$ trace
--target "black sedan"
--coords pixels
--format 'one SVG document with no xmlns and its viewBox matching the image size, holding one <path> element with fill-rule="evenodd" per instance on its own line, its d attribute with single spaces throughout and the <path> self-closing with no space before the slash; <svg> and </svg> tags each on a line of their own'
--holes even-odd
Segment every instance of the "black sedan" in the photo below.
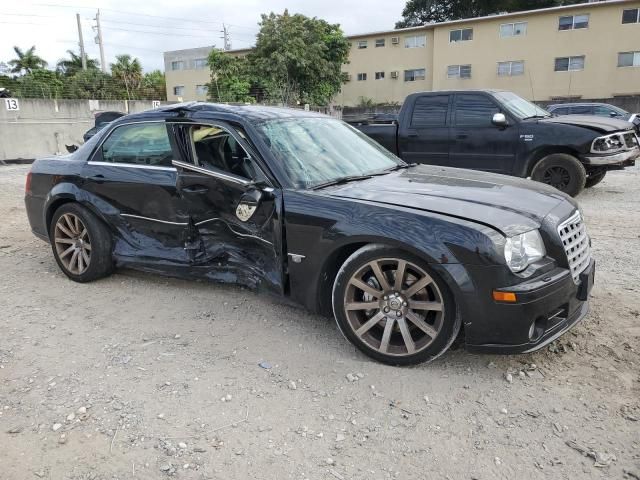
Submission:
<svg viewBox="0 0 640 480">
<path fill-rule="evenodd" d="M 364 353 L 387 364 L 408 364 L 431 360 L 445 352 L 463 328 L 465 344 L 469 350 L 506 353 L 531 352 L 551 342 L 585 316 L 595 271 L 585 225 L 575 201 L 555 189 L 529 180 L 452 168 L 408 165 L 356 130 L 339 120 L 303 111 L 276 108 L 187 103 L 116 119 L 70 156 L 36 160 L 26 182 L 26 207 L 33 233 L 50 244 L 60 269 L 73 281 L 88 282 L 108 275 L 116 267 L 129 267 L 168 275 L 235 283 L 287 296 L 320 314 L 333 314 L 342 333 Z"/>
</svg>

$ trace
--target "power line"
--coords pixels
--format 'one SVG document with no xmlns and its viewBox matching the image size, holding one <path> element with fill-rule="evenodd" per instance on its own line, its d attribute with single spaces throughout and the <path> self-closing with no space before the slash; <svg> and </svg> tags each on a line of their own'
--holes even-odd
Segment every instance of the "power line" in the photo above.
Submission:
<svg viewBox="0 0 640 480">
<path fill-rule="evenodd" d="M 121 31 L 135 33 L 143 33 L 147 34 L 167 36 L 174 37 L 178 36 L 183 37 L 192 37 L 199 38 L 197 37 L 203 38 L 201 37 L 211 38 L 214 34 L 210 35 L 198 34 L 193 35 L 180 33 L 176 33 L 158 32 L 153 31 L 137 30 L 121 28 L 105 26 L 104 29 L 108 30 L 117 31 Z"/>
</svg>

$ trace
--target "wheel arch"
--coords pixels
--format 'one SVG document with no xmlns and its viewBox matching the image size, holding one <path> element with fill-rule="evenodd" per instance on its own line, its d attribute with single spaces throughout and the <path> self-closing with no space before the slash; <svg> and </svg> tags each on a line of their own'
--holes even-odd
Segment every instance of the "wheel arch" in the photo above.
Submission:
<svg viewBox="0 0 640 480">
<path fill-rule="evenodd" d="M 530 157 L 527 165 L 526 174 L 527 177 L 531 176 L 533 170 L 537 163 L 549 155 L 560 153 L 564 154 L 568 154 L 576 158 L 581 163 L 583 163 L 577 150 L 568 146 L 558 145 L 551 146 L 544 146 L 534 151 Z"/>
</svg>

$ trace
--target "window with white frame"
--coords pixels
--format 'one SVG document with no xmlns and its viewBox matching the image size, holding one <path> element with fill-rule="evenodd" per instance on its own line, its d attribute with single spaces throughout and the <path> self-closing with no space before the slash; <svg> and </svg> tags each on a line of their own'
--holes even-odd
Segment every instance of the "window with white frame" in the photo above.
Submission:
<svg viewBox="0 0 640 480">
<path fill-rule="evenodd" d="M 206 69 L 207 67 L 207 59 L 205 58 L 201 58 L 197 59 L 194 59 L 193 62 L 194 69 Z"/>
<path fill-rule="evenodd" d="M 562 31 L 562 30 L 566 30 L 581 29 L 588 28 L 589 22 L 589 14 L 584 14 L 580 15 L 560 16 L 559 19 L 559 24 L 558 29 Z"/>
<path fill-rule="evenodd" d="M 585 55 L 581 56 L 559 57 L 555 58 L 555 64 L 554 69 L 556 72 L 573 71 L 578 71 L 584 69 L 585 59 Z"/>
<path fill-rule="evenodd" d="M 201 84 L 203 85 L 196 85 L 196 94 L 199 95 L 206 95 L 208 92 L 208 86 L 205 84 Z"/>
<path fill-rule="evenodd" d="M 385 72 L 383 71 L 379 71 L 381 72 L 375 72 L 375 79 L 377 80 L 384 79 L 385 77 Z"/>
<path fill-rule="evenodd" d="M 360 49 L 366 49 L 368 45 L 368 41 L 366 40 L 361 40 L 357 42 L 357 48 Z"/>
<path fill-rule="evenodd" d="M 527 22 L 517 22 L 511 23 L 501 24 L 500 29 L 500 36 L 504 38 L 518 36 L 522 36 L 526 35 L 527 29 Z"/>
<path fill-rule="evenodd" d="M 359 81 L 363 81 L 367 80 L 367 73 L 358 73 L 357 76 L 357 80 Z"/>
<path fill-rule="evenodd" d="M 524 61 L 505 61 L 503 62 L 498 62 L 497 67 L 497 76 L 513 76 L 522 75 L 524 72 Z"/>
<path fill-rule="evenodd" d="M 463 41 L 469 41 L 473 39 L 473 28 L 467 28 L 465 29 L 458 29 L 450 31 L 450 43 L 455 43 Z"/>
<path fill-rule="evenodd" d="M 618 67 L 640 67 L 640 51 L 634 51 L 630 52 L 622 52 L 618 53 Z"/>
<path fill-rule="evenodd" d="M 404 82 L 411 82 L 421 80 L 425 80 L 426 76 L 426 68 L 421 68 L 419 69 L 410 69 L 404 71 Z"/>
<path fill-rule="evenodd" d="M 172 61 L 171 64 L 171 70 L 184 70 L 185 68 L 185 62 L 183 61 Z"/>
<path fill-rule="evenodd" d="M 421 48 L 426 46 L 426 35 L 415 35 L 413 36 L 409 36 L 405 37 L 405 41 L 404 44 L 405 48 Z"/>
<path fill-rule="evenodd" d="M 467 79 L 471 78 L 471 65 L 451 65 L 447 67 L 447 78 L 458 78 Z"/>
<path fill-rule="evenodd" d="M 636 8 L 632 9 L 624 9 L 622 13 L 622 24 L 640 23 L 640 8 Z"/>
<path fill-rule="evenodd" d="M 376 39 L 375 42 L 375 46 L 376 48 L 385 47 L 385 39 L 383 38 L 379 39 Z"/>
<path fill-rule="evenodd" d="M 174 95 L 178 96 L 182 96 L 184 93 L 184 86 L 175 86 L 174 85 L 173 90 Z"/>
</svg>

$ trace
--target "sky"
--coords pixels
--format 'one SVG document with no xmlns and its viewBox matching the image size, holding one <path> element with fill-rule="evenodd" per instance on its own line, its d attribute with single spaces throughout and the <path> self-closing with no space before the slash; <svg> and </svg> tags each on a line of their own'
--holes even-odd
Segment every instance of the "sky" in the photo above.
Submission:
<svg viewBox="0 0 640 480">
<path fill-rule="evenodd" d="M 41 0 L 34 3 L 4 0 L 0 12 L 0 62 L 6 62 L 15 57 L 12 46 L 16 45 L 26 50 L 35 44 L 37 54 L 44 58 L 52 69 L 61 58 L 67 57 L 66 50 L 79 51 L 76 13 L 80 14 L 86 52 L 90 58 L 99 59 L 99 49 L 94 40 L 95 34 L 92 28 L 99 7 L 107 65 L 114 61 L 115 55 L 127 53 L 139 58 L 145 71 L 163 68 L 163 51 L 214 45 L 222 47 L 222 24 L 227 24 L 233 49 L 253 46 L 261 13 L 282 13 L 286 7 L 290 12 L 319 17 L 331 23 L 339 23 L 346 34 L 392 29 L 396 21 L 400 19 L 405 0 L 271 0 L 267 1 L 253 0 L 146 0 Z"/>
</svg>

